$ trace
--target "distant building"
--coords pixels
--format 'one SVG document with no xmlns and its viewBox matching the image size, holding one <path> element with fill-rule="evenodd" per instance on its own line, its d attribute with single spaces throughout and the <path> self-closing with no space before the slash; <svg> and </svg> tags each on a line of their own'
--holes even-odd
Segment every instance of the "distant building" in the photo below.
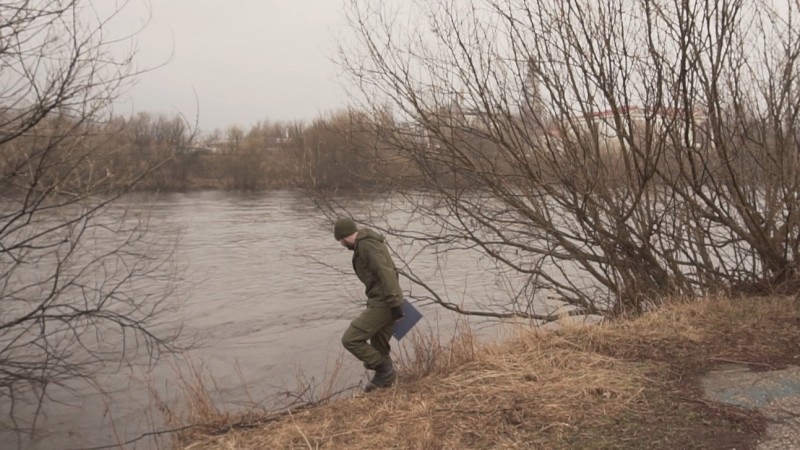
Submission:
<svg viewBox="0 0 800 450">
<path fill-rule="evenodd" d="M 705 134 L 698 132 L 705 129 L 707 121 L 706 115 L 696 110 L 692 111 L 689 117 L 682 110 L 669 108 L 649 109 L 637 106 L 626 106 L 618 108 L 600 111 L 569 119 L 568 123 L 585 132 L 581 136 L 596 140 L 597 146 L 612 153 L 619 152 L 623 143 L 631 139 L 642 139 L 647 131 L 648 124 L 650 133 L 677 133 L 676 137 L 689 140 L 696 147 L 702 144 Z M 689 128 L 688 133 L 683 132 L 688 124 Z M 619 131 L 623 132 L 621 137 Z"/>
</svg>

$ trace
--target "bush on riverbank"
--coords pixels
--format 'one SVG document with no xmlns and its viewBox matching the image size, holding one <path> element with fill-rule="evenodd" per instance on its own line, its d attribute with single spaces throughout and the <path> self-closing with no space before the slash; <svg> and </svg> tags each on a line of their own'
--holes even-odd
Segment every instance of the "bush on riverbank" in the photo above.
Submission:
<svg viewBox="0 0 800 450">
<path fill-rule="evenodd" d="M 555 333 L 521 328 L 515 338 L 496 344 L 477 344 L 468 330 L 445 345 L 422 338 L 416 341 L 429 351 L 418 352 L 424 360 L 405 361 L 399 386 L 374 394 L 340 398 L 321 405 L 263 417 L 221 415 L 214 420 L 204 412 L 205 425 L 193 427 L 177 437 L 176 448 L 436 448 L 750 448 L 764 428 L 764 418 L 753 412 L 702 400 L 695 378 L 718 364 L 735 361 L 769 369 L 796 362 L 798 353 L 800 309 L 796 298 L 705 299 L 695 302 L 675 302 L 636 319 L 610 322 L 600 326 L 566 326 Z"/>
</svg>

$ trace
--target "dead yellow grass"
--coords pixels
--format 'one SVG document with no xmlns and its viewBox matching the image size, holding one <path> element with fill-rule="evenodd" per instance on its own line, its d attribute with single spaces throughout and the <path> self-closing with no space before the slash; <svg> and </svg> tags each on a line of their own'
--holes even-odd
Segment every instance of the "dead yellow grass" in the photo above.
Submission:
<svg viewBox="0 0 800 450">
<path fill-rule="evenodd" d="M 675 303 L 640 318 L 595 326 L 567 326 L 555 333 L 520 329 L 516 337 L 501 343 L 479 346 L 467 329 L 447 345 L 418 336 L 420 361 L 403 361 L 404 376 L 396 387 L 368 395 L 362 394 L 276 417 L 256 428 L 227 430 L 223 434 L 204 427 L 182 437 L 180 449 L 328 448 L 365 449 L 388 448 L 442 449 L 469 448 L 643 448 L 682 448 L 737 428 L 743 443 L 754 436 L 740 424 L 750 416 L 714 410 L 715 416 L 709 419 L 707 407 L 691 400 L 692 384 L 686 377 L 706 370 L 716 361 L 736 360 L 757 364 L 774 364 L 786 349 L 774 348 L 797 338 L 797 331 L 783 326 L 798 319 L 797 302 L 786 298 L 738 300 L 707 299 L 689 303 Z"/>
</svg>

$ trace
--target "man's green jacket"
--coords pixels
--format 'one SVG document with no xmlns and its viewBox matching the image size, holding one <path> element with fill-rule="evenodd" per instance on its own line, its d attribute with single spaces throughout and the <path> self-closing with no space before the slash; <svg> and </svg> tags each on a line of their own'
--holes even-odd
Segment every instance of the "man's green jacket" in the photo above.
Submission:
<svg viewBox="0 0 800 450">
<path fill-rule="evenodd" d="M 368 229 L 359 229 L 356 240 L 352 262 L 356 274 L 366 288 L 366 295 L 368 299 L 368 305 L 375 307 L 400 307 L 403 302 L 403 295 L 399 284 L 397 270 L 391 258 L 383 236 L 378 233 Z"/>
</svg>

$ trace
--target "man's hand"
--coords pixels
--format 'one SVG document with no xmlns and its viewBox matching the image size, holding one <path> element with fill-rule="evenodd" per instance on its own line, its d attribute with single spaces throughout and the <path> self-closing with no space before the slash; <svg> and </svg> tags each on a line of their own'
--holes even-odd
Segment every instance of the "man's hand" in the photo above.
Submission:
<svg viewBox="0 0 800 450">
<path fill-rule="evenodd" d="M 396 322 L 400 320 L 404 315 L 401 307 L 392 307 L 390 309 L 393 321 Z"/>
</svg>

